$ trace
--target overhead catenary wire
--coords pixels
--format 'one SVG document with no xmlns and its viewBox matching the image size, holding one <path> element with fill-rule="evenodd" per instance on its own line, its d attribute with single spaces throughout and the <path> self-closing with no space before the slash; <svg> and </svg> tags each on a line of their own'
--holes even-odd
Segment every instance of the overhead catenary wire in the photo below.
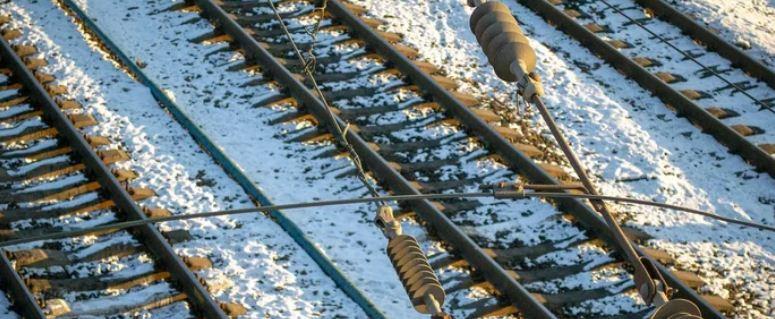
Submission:
<svg viewBox="0 0 775 319">
<path fill-rule="evenodd" d="M 401 202 L 424 200 L 437 200 L 467 198 L 485 198 L 508 199 L 531 198 L 572 198 L 608 201 L 650 206 L 674 210 L 702 216 L 742 226 L 754 228 L 765 231 L 775 232 L 775 226 L 768 225 L 726 217 L 700 210 L 676 205 L 635 198 L 604 195 L 581 194 L 553 192 L 528 192 L 516 190 L 500 190 L 493 191 L 462 193 L 401 195 L 395 195 L 316 201 L 253 207 L 240 209 L 185 214 L 121 222 L 70 231 L 55 232 L 0 242 L 0 247 L 5 247 L 39 241 L 74 237 L 107 231 L 114 231 L 154 223 L 243 214 L 272 211 L 365 203 L 394 201 Z"/>
<path fill-rule="evenodd" d="M 414 237 L 402 234 L 400 223 L 393 216 L 392 209 L 386 202 L 379 199 L 380 195 L 368 179 L 360 157 L 353 146 L 347 139 L 347 133 L 350 126 L 345 122 L 344 130 L 340 125 L 315 78 L 316 59 L 314 51 L 321 20 L 325 17 L 327 4 L 325 0 L 319 10 L 320 14 L 313 30 L 305 29 L 311 37 L 311 44 L 308 52 L 310 59 L 308 60 L 303 56 L 274 3 L 270 0 L 269 3 L 280 26 L 291 45 L 300 63 L 307 78 L 321 102 L 329 121 L 335 132 L 339 142 L 348 152 L 356 168 L 357 176 L 367 188 L 369 193 L 379 205 L 375 219 L 375 223 L 381 228 L 388 241 L 387 253 L 413 305 L 418 312 L 431 315 L 433 319 L 452 318 L 442 310 L 445 293 L 437 277 L 433 271 L 421 271 L 432 269 L 427 259 Z M 406 277 L 415 273 L 421 277 Z"/>
<path fill-rule="evenodd" d="M 742 88 L 736 84 L 730 81 L 723 76 L 694 57 L 676 46 L 660 35 L 648 28 L 639 21 L 629 16 L 616 6 L 612 5 L 606 0 L 600 0 L 601 2 L 614 11 L 653 36 L 661 42 L 662 42 L 699 66 L 738 91 L 757 104 L 763 109 L 766 109 L 775 114 L 775 109 L 766 103 L 758 99 L 747 92 Z"/>
<path fill-rule="evenodd" d="M 356 168 L 358 178 L 364 183 L 372 197 L 380 197 L 379 193 L 369 180 L 366 173 L 361 160 L 351 143 L 346 139 L 346 132 L 347 126 L 343 129 L 339 124 L 330 106 L 316 80 L 314 74 L 314 63 L 310 64 L 311 61 L 315 61 L 314 54 L 314 44 L 317 38 L 316 34 L 319 29 L 319 23 L 324 17 L 327 4 L 325 0 L 320 10 L 320 16 L 313 31 L 316 35 L 312 35 L 312 44 L 308 52 L 314 57 L 309 61 L 305 58 L 289 31 L 286 24 L 272 0 L 268 2 L 284 34 L 288 39 L 292 47 L 294 52 L 303 68 L 305 75 L 310 82 L 315 92 L 325 108 L 327 115 L 341 145 L 346 148 Z"/>
<path fill-rule="evenodd" d="M 328 4 L 328 0 L 323 0 L 323 1 L 320 7 L 315 8 L 315 11 L 318 11 L 320 15 L 313 26 L 311 30 L 309 28 L 305 28 L 306 33 L 311 37 L 311 44 L 307 51 L 308 60 L 305 66 L 305 71 L 310 70 L 309 72 L 314 72 L 315 68 L 317 64 L 317 58 L 314 53 L 314 50 L 317 43 L 317 36 L 320 29 L 321 24 L 325 15 Z"/>
<path fill-rule="evenodd" d="M 380 195 L 370 182 L 367 176 L 361 160 L 353 145 L 347 139 L 347 133 L 350 126 L 345 122 L 344 130 L 340 125 L 317 82 L 314 75 L 316 66 L 316 59 L 314 51 L 321 20 L 325 17 L 327 4 L 325 0 L 320 10 L 320 14 L 313 30 L 305 29 L 311 37 L 311 43 L 309 50 L 310 60 L 305 59 L 294 40 L 274 3 L 270 0 L 269 3 L 284 33 L 290 42 L 307 78 L 321 102 L 325 111 L 326 115 L 338 138 L 339 143 L 347 150 L 356 168 L 357 175 L 379 207 L 374 222 L 382 229 L 383 233 L 388 240 L 387 254 L 396 271 L 416 311 L 425 314 L 430 314 L 432 319 L 452 318 L 442 309 L 445 296 L 445 292 L 416 239 L 409 235 L 402 234 L 401 225 L 393 216 L 392 209 L 386 202 L 379 199 Z"/>
</svg>

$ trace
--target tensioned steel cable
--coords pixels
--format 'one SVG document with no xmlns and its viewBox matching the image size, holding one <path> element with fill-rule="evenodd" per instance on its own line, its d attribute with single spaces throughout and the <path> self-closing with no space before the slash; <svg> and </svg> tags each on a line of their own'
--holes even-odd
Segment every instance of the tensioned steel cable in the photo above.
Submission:
<svg viewBox="0 0 775 319">
<path fill-rule="evenodd" d="M 692 61 L 704 69 L 708 71 L 721 80 L 731 86 L 756 103 L 760 105 L 762 109 L 766 109 L 775 114 L 775 110 L 770 106 L 758 99 L 748 93 L 736 84 L 731 82 L 711 68 L 706 65 L 671 43 L 665 38 L 654 32 L 635 19 L 629 16 L 617 7 L 612 5 L 607 0 L 598 0 L 600 1 L 634 24 L 641 28 L 659 40 L 680 53 L 686 58 Z"/>
<path fill-rule="evenodd" d="M 380 197 L 379 193 L 369 181 L 361 160 L 354 148 L 347 140 L 346 135 L 346 130 L 349 125 L 343 130 L 340 126 L 334 114 L 321 89 L 320 89 L 314 76 L 314 67 L 310 69 L 307 59 L 305 59 L 292 36 L 288 30 L 286 24 L 273 2 L 270 0 L 268 2 L 285 35 L 287 36 L 300 63 L 304 68 L 304 73 L 311 82 L 312 86 L 325 108 L 330 121 L 336 132 L 340 142 L 348 151 L 356 168 L 358 177 L 367 188 L 372 197 Z M 320 14 L 319 20 L 323 19 L 325 12 L 327 2 L 325 2 Z M 311 48 L 310 53 L 314 55 Z M 313 41 L 317 38 L 314 36 Z M 314 47 L 314 43 L 310 46 Z"/>
<path fill-rule="evenodd" d="M 317 59 L 314 53 L 314 50 L 317 43 L 317 36 L 320 29 L 321 23 L 325 15 L 328 3 L 328 0 L 324 0 L 320 7 L 316 8 L 315 7 L 315 11 L 319 11 L 320 15 L 316 21 L 312 30 L 305 28 L 305 32 L 311 37 L 311 45 L 307 51 L 307 55 L 309 59 L 308 64 L 304 66 L 304 67 L 312 72 L 314 72 L 317 63 Z"/>
<path fill-rule="evenodd" d="M 81 236 L 99 232 L 125 229 L 151 223 L 186 220 L 191 219 L 262 212 L 277 210 L 282 210 L 376 202 L 399 201 L 432 200 L 438 200 L 460 198 L 485 198 L 508 199 L 531 198 L 573 198 L 608 201 L 643 205 L 674 210 L 702 216 L 730 223 L 766 231 L 775 232 L 775 226 L 768 225 L 726 217 L 700 210 L 676 205 L 627 197 L 622 197 L 603 195 L 580 194 L 549 192 L 529 192 L 509 190 L 505 191 L 497 191 L 462 193 L 402 195 L 397 195 L 330 200 L 263 206 L 240 209 L 197 213 L 145 219 L 122 222 L 69 231 L 57 232 L 0 242 L 0 247 L 4 247 L 43 240 L 47 240 Z"/>
</svg>

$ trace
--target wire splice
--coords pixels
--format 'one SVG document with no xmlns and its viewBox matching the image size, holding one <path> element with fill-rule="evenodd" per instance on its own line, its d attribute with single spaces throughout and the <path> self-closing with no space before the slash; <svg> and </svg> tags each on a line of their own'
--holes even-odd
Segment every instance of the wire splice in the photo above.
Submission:
<svg viewBox="0 0 775 319">
<path fill-rule="evenodd" d="M 306 77 L 311 83 L 315 92 L 324 106 L 331 125 L 340 145 L 346 149 L 357 171 L 357 176 L 363 183 L 372 197 L 379 197 L 379 193 L 369 180 L 359 155 L 352 144 L 347 139 L 347 130 L 350 124 L 346 123 L 345 130 L 340 126 L 314 75 L 316 60 L 314 53 L 314 48 L 319 28 L 319 22 L 326 16 L 327 1 L 324 1 L 322 5 L 319 9 L 320 15 L 316 24 L 312 31 L 307 32 L 312 37 L 313 42 L 308 52 L 309 59 L 305 58 L 295 41 L 279 11 L 273 1 L 267 1 L 274 14 L 284 34 L 288 39 L 299 62 L 303 66 L 303 70 Z"/>
</svg>

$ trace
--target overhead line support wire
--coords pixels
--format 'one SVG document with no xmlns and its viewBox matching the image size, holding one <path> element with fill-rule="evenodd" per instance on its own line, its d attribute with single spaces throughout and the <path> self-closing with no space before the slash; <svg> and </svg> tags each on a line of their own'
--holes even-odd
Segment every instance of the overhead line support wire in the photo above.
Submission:
<svg viewBox="0 0 775 319">
<path fill-rule="evenodd" d="M 300 63 L 303 67 L 305 75 L 310 81 L 315 92 L 325 108 L 329 120 L 335 131 L 341 145 L 346 148 L 352 159 L 357 171 L 359 179 L 364 183 L 372 197 L 379 197 L 379 194 L 374 186 L 370 183 L 360 158 L 352 145 L 347 139 L 344 131 L 337 121 L 329 103 L 326 99 L 315 78 L 314 73 L 314 63 L 310 64 L 304 57 L 290 33 L 284 20 L 272 0 L 268 1 L 281 28 L 288 39 Z M 313 57 L 311 61 L 315 61 L 314 53 L 314 49 L 318 28 L 316 28 L 313 37 L 313 42 L 309 49 L 309 53 Z M 318 25 L 325 15 L 328 0 L 324 0 L 324 4 L 321 8 L 321 12 L 317 24 Z"/>
<path fill-rule="evenodd" d="M 416 239 L 412 236 L 403 234 L 401 224 L 394 216 L 392 208 L 384 201 L 379 200 L 380 196 L 376 189 L 369 181 L 360 157 L 353 146 L 346 138 L 346 133 L 350 126 L 346 121 L 344 129 L 340 126 L 314 76 L 316 60 L 314 49 L 319 29 L 320 21 L 324 18 L 328 1 L 324 0 L 316 25 L 311 35 L 312 43 L 308 51 L 311 60 L 305 59 L 294 40 L 274 3 L 270 0 L 269 4 L 284 33 L 287 37 L 304 70 L 305 75 L 312 85 L 325 110 L 326 116 L 336 132 L 340 144 L 347 149 L 356 168 L 358 177 L 367 188 L 371 196 L 379 201 L 375 222 L 388 240 L 387 255 L 392 264 L 416 311 L 425 314 L 430 314 L 432 319 L 452 319 L 442 308 L 446 294 L 430 264 Z"/>
<path fill-rule="evenodd" d="M 145 224 L 221 216 L 306 208 L 355 204 L 386 201 L 408 202 L 422 200 L 437 200 L 461 198 L 484 198 L 507 199 L 534 198 L 571 198 L 600 200 L 650 206 L 686 212 L 743 226 L 755 228 L 765 231 L 775 232 L 774 226 L 739 220 L 722 216 L 705 211 L 669 204 L 634 198 L 603 195 L 581 194 L 562 192 L 540 192 L 498 188 L 494 187 L 489 191 L 462 193 L 444 193 L 409 195 L 393 195 L 377 197 L 364 197 L 283 204 L 270 205 L 239 209 L 177 215 L 116 223 L 69 231 L 58 232 L 0 242 L 0 248 L 38 241 L 81 236 L 108 230 L 117 230 L 135 227 Z M 526 185 L 524 189 L 529 189 L 531 185 Z"/>
</svg>

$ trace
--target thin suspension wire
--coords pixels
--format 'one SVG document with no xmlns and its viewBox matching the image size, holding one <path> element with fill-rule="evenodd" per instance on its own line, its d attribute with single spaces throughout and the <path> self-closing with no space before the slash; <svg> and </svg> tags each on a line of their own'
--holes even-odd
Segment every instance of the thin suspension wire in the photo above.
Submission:
<svg viewBox="0 0 775 319">
<path fill-rule="evenodd" d="M 328 0 L 324 0 L 321 6 L 314 10 L 320 12 L 320 15 L 316 21 L 312 30 L 305 28 L 306 33 L 311 36 L 311 44 L 307 52 L 308 64 L 304 67 L 314 73 L 317 63 L 317 59 L 314 53 L 314 50 L 317 43 L 317 37 L 320 27 L 325 15 L 328 3 Z"/>
<path fill-rule="evenodd" d="M 547 192 L 500 191 L 436 194 L 398 195 L 330 200 L 263 206 L 240 209 L 176 215 L 171 216 L 121 222 L 75 230 L 50 233 L 0 242 L 0 247 L 5 247 L 38 241 L 81 236 L 100 232 L 121 230 L 146 224 L 202 218 L 221 216 L 294 209 L 365 203 L 395 201 L 437 200 L 463 198 L 485 198 L 508 199 L 531 198 L 572 198 L 609 201 L 651 206 L 685 212 L 748 227 L 756 228 L 765 231 L 775 232 L 775 226 L 767 225 L 725 217 L 708 212 L 676 205 L 633 198 L 602 195 Z"/>
<path fill-rule="evenodd" d="M 335 130 L 339 141 L 347 150 L 356 168 L 358 177 L 367 188 L 372 197 L 380 197 L 379 193 L 369 181 L 361 160 L 351 143 L 347 140 L 345 131 L 349 124 L 346 124 L 345 130 L 340 126 L 327 101 L 314 76 L 314 67 L 310 69 L 310 65 L 307 59 L 305 59 L 292 36 L 288 30 L 285 22 L 274 4 L 272 0 L 268 2 L 285 35 L 287 36 L 295 53 L 299 60 L 300 64 L 304 66 L 304 72 L 307 78 L 310 80 L 314 90 L 323 104 L 331 123 Z M 322 8 L 320 19 L 324 18 L 327 0 Z M 314 55 L 312 51 L 314 47 L 314 41 L 310 49 L 310 53 Z M 313 39 L 315 41 L 316 35 Z"/>
<path fill-rule="evenodd" d="M 644 30 L 659 40 L 680 53 L 686 58 L 689 59 L 721 80 L 731 86 L 744 95 L 759 105 L 762 109 L 766 109 L 775 114 L 775 110 L 770 106 L 758 99 L 748 93 L 736 84 L 731 82 L 711 68 L 710 68 L 698 60 L 668 41 L 668 40 L 654 32 L 635 19 L 629 16 L 617 7 L 612 5 L 607 0 L 600 0 L 601 2 Z"/>
</svg>

